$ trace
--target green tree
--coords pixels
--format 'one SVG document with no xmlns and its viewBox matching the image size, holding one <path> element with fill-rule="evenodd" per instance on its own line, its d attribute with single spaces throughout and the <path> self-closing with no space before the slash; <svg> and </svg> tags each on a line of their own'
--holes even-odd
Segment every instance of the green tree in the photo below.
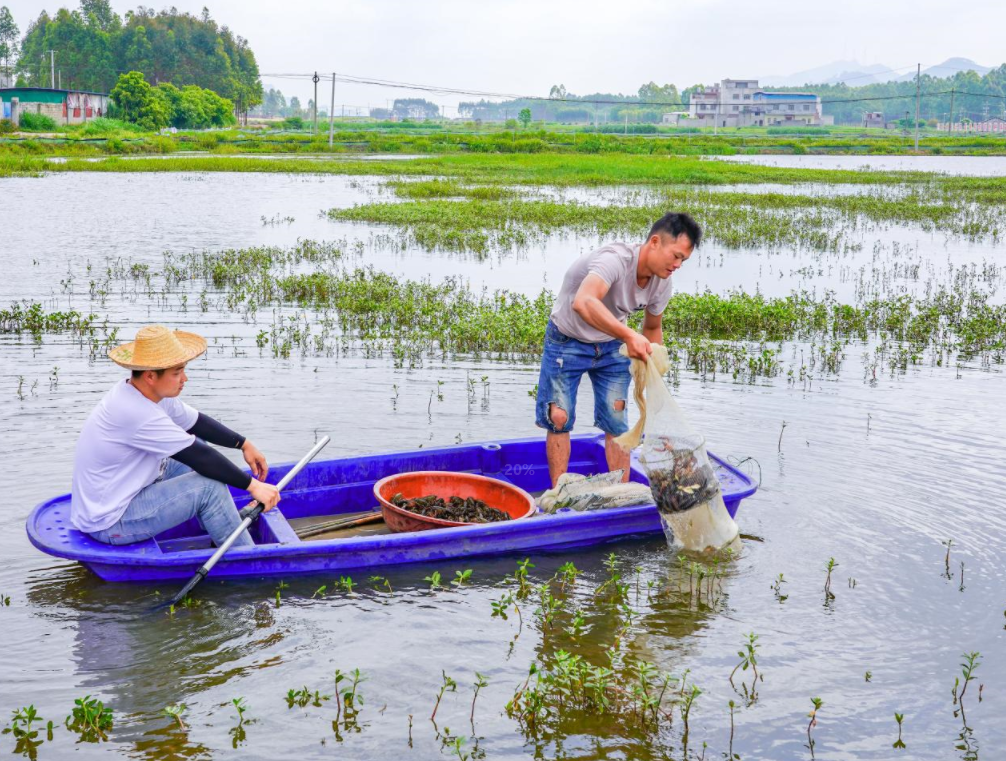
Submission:
<svg viewBox="0 0 1006 761">
<path fill-rule="evenodd" d="M 667 103 L 671 105 L 680 105 L 681 101 L 677 88 L 674 84 L 667 84 L 661 87 L 652 81 L 639 87 L 638 94 L 639 100 L 648 103 Z"/>
<path fill-rule="evenodd" d="M 111 7 L 108 0 L 81 0 L 81 14 L 88 25 L 105 32 L 111 32 L 117 30 L 121 27 L 121 20 Z"/>
<path fill-rule="evenodd" d="M 79 89 L 107 91 L 116 84 L 119 72 L 140 71 L 147 79 L 156 83 L 170 82 L 180 88 L 190 85 L 212 90 L 222 98 L 231 100 L 238 112 L 243 113 L 262 101 L 262 90 L 256 58 L 248 43 L 225 26 L 218 26 L 205 10 L 199 17 L 173 9 L 157 12 L 142 6 L 126 15 L 124 21 L 113 12 L 108 0 L 81 0 L 80 8 L 72 11 L 62 8 L 53 18 L 43 11 L 30 25 L 22 41 L 17 73 L 27 85 L 48 84 L 49 70 L 39 64 L 45 50 L 57 50 L 57 67 L 61 70 L 64 83 Z"/>
<path fill-rule="evenodd" d="M 531 121 L 532 117 L 530 108 L 525 107 L 521 109 L 518 115 L 519 120 L 525 129 L 528 127 Z"/>
<path fill-rule="evenodd" d="M 168 125 L 170 118 L 170 103 L 163 93 L 151 87 L 141 72 L 134 71 L 121 75 L 110 95 L 116 106 L 116 112 L 122 119 L 133 122 L 147 129 L 156 130 Z"/>
<path fill-rule="evenodd" d="M 3 63 L 3 68 L 2 73 L 6 74 L 10 74 L 10 60 L 16 49 L 16 45 L 20 32 L 8 7 L 3 5 L 0 9 L 0 59 Z"/>
</svg>

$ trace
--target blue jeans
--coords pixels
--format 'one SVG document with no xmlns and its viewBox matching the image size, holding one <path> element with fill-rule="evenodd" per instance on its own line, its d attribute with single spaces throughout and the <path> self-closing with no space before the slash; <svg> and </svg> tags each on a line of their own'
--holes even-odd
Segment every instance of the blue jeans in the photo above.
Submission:
<svg viewBox="0 0 1006 761">
<path fill-rule="evenodd" d="M 595 400 L 594 425 L 606 433 L 615 436 L 620 435 L 628 430 L 626 406 L 630 379 L 630 360 L 618 353 L 622 342 L 614 340 L 598 343 L 585 343 L 561 333 L 550 320 L 547 325 L 538 387 L 536 409 L 536 425 L 554 433 L 568 433 L 574 427 L 577 391 L 584 372 L 589 375 L 593 387 Z M 560 429 L 553 424 L 550 415 L 550 405 L 560 408 L 568 414 L 566 424 Z M 618 401 L 622 402 L 620 411 L 615 405 Z"/>
<path fill-rule="evenodd" d="M 89 534 L 93 538 L 106 544 L 121 545 L 143 541 L 195 517 L 218 547 L 239 526 L 241 519 L 226 485 L 193 472 L 190 468 L 170 458 L 162 477 L 139 492 L 130 502 L 120 520 L 110 528 Z M 236 540 L 232 546 L 253 546 L 254 542 L 246 529 Z"/>
</svg>

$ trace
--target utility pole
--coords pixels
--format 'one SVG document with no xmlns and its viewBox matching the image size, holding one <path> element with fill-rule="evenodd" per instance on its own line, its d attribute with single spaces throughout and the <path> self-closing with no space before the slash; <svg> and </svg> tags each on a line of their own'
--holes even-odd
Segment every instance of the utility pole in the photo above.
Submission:
<svg viewBox="0 0 1006 761">
<path fill-rule="evenodd" d="M 953 129 L 952 127 L 953 123 L 954 103 L 955 88 L 952 88 L 951 92 L 950 111 L 948 123 L 948 133 L 952 133 Z"/>
<path fill-rule="evenodd" d="M 334 105 L 336 81 L 336 73 L 333 71 L 332 76 L 331 103 L 329 114 L 329 148 L 332 149 L 334 142 Z"/>
<path fill-rule="evenodd" d="M 55 51 L 51 50 L 47 51 L 50 55 L 51 71 L 50 86 L 51 90 L 56 88 L 55 73 L 54 59 Z"/>
<path fill-rule="evenodd" d="M 627 135 L 627 129 L 628 115 L 626 110 L 625 115 L 625 121 L 624 134 Z"/>
<path fill-rule="evenodd" d="M 916 104 L 915 127 L 915 151 L 918 152 L 919 148 L 919 126 L 920 104 L 920 88 L 921 64 L 917 64 L 917 91 Z"/>
<path fill-rule="evenodd" d="M 313 114 L 313 134 L 317 134 L 318 124 L 318 94 L 317 94 L 320 78 L 316 71 L 312 78 L 314 85 Z"/>
</svg>

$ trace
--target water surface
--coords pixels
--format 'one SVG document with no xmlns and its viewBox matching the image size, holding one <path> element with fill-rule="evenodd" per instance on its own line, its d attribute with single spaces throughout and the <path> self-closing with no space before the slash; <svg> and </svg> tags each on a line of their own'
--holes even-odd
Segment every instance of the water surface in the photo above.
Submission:
<svg viewBox="0 0 1006 761">
<path fill-rule="evenodd" d="M 627 572 L 667 592 L 653 600 L 630 595 L 636 614 L 624 650 L 695 682 L 704 690 L 692 711 L 689 757 L 723 757 L 730 734 L 729 700 L 736 700 L 734 751 L 745 759 L 809 759 L 805 732 L 811 696 L 825 700 L 815 732 L 817 759 L 891 759 L 896 712 L 905 714 L 906 759 L 965 758 L 951 695 L 962 651 L 980 651 L 984 658 L 969 692 L 968 720 L 981 757 L 995 758 L 1006 742 L 1002 716 L 1006 510 L 1001 434 L 1006 426 L 1001 365 L 922 366 L 865 380 L 860 347 L 850 346 L 841 373 L 795 384 L 678 374 L 677 399 L 716 453 L 759 462 L 763 486 L 739 511 L 745 549 L 729 567 L 718 605 L 686 606 L 675 591 L 681 571 L 660 537 L 602 548 L 532 556 L 540 580 L 571 559 L 584 572 L 571 595 L 588 620 L 584 636 L 541 632 L 532 621 L 533 601 L 524 604 L 525 627 L 511 649 L 518 622 L 492 619 L 490 605 L 519 558 L 483 559 L 383 570 L 395 592 L 378 593 L 357 573 L 358 594 L 332 593 L 334 578 L 292 578 L 275 608 L 276 579 L 204 584 L 203 607 L 171 617 L 146 614 L 153 593 L 174 587 L 105 584 L 77 565 L 41 555 L 28 544 L 22 526 L 33 504 L 68 490 L 75 437 L 90 409 L 123 372 L 106 360 L 93 361 L 69 338 L 1 335 L 0 390 L 6 501 L 0 511 L 0 591 L 12 599 L 0 612 L 6 645 L 0 653 L 0 711 L 31 704 L 59 725 L 77 696 L 96 695 L 113 708 L 117 722 L 108 744 L 76 744 L 62 727 L 38 757 L 244 757 L 447 758 L 446 727 L 490 758 L 681 758 L 680 719 L 653 738 L 605 719 L 570 721 L 561 739 L 529 740 L 502 710 L 537 655 L 565 648 L 601 664 L 615 615 L 592 597 L 606 575 L 602 559 L 614 548 Z M 333 436 L 327 457 L 538 434 L 529 391 L 537 381 L 537 365 L 459 359 L 408 369 L 355 353 L 275 359 L 253 339 L 272 317 L 266 308 L 255 323 L 212 306 L 200 312 L 195 286 L 184 309 L 177 292 L 160 299 L 114 287 L 101 303 L 88 295 L 110 258 L 161 266 L 163 252 L 290 244 L 303 237 L 364 244 L 352 261 L 411 278 L 463 276 L 475 284 L 533 293 L 557 286 L 570 259 L 599 240 L 563 237 L 487 259 L 381 246 L 374 226 L 332 223 L 318 212 L 367 200 L 379 191 L 380 179 L 266 175 L 97 173 L 0 180 L 0 227 L 4 232 L 0 304 L 22 298 L 106 315 L 128 338 L 141 323 L 161 322 L 207 334 L 211 350 L 191 366 L 186 400 L 251 437 L 274 463 L 295 460 L 324 432 Z M 892 289 L 944 282 L 950 266 L 997 259 L 998 251 L 896 225 L 861 229 L 862 250 L 839 253 L 702 248 L 677 277 L 677 289 L 782 293 L 803 287 L 835 290 L 844 301 L 854 298 L 856 276 L 886 272 Z M 285 691 L 303 686 L 330 692 L 332 673 L 359 667 L 366 676 L 360 731 L 335 736 L 333 705 L 287 709 Z M 747 708 L 726 680 L 747 632 L 761 635 L 759 700 Z M 434 592 L 423 579 L 436 569 L 449 579 L 461 567 L 474 570 L 468 587 Z M 250 706 L 246 740 L 233 749 L 231 699 L 242 695 Z M 445 669 L 459 687 L 445 696 L 435 728 L 428 719 Z M 468 718 L 476 670 L 490 680 L 478 699 L 474 730 Z M 827 558 L 836 558 L 835 599 L 827 603 L 823 589 Z M 161 709 L 185 702 L 187 731 L 178 730 Z M 899 260 L 919 264 L 921 277 L 900 280 L 890 269 Z M 470 403 L 466 379 L 485 376 L 489 388 Z M 592 399 L 584 383 L 578 420 L 589 424 Z M 952 538 L 951 578 L 944 578 L 944 540 Z M 782 572 L 787 600 L 780 602 L 769 587 Z M 804 346 L 786 344 L 783 352 L 794 362 Z M 429 400 L 441 380 L 444 401 Z"/>
</svg>

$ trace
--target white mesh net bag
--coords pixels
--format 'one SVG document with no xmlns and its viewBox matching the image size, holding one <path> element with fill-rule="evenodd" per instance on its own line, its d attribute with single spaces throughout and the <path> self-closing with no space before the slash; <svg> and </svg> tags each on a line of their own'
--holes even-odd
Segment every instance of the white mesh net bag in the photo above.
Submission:
<svg viewBox="0 0 1006 761">
<path fill-rule="evenodd" d="M 663 345 L 652 344 L 653 352 L 648 361 L 633 359 L 631 369 L 635 385 L 634 396 L 641 416 L 635 427 L 615 440 L 624 449 L 632 449 L 642 444 L 640 460 L 646 471 L 669 545 L 676 548 L 700 552 L 721 550 L 738 538 L 740 530 L 725 508 L 716 474 L 707 454 L 703 437 L 696 433 L 673 398 L 663 377 L 670 367 L 667 349 Z"/>
</svg>

